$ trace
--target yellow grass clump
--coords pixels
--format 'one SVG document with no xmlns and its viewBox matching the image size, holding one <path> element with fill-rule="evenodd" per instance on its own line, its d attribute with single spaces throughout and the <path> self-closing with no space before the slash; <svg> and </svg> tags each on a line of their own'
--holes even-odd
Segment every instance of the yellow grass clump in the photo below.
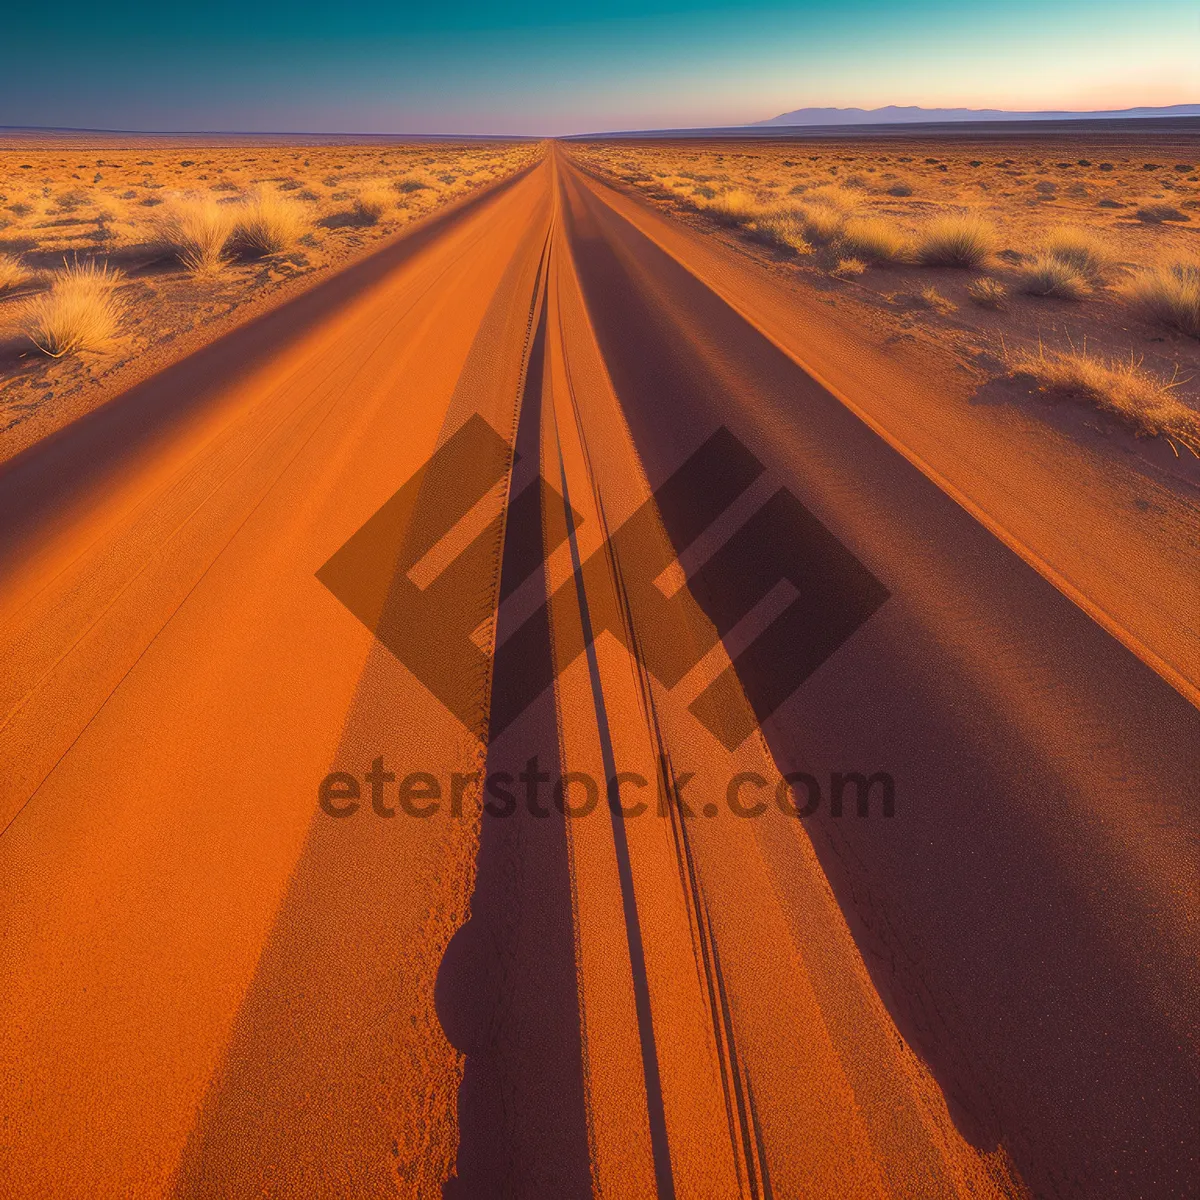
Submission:
<svg viewBox="0 0 1200 1200">
<path fill-rule="evenodd" d="M 402 194 L 409 194 L 423 190 L 432 188 L 436 186 L 429 176 L 423 172 L 411 172 L 394 180 L 392 186 Z"/>
<path fill-rule="evenodd" d="M 939 293 L 935 287 L 929 286 L 920 291 L 919 298 L 922 306 L 943 315 L 947 315 L 957 310 L 957 305 L 948 298 Z"/>
<path fill-rule="evenodd" d="M 1091 293 L 1092 287 L 1087 276 L 1071 263 L 1043 252 L 1022 267 L 1020 278 L 1020 290 L 1028 295 L 1074 300 L 1081 300 Z"/>
<path fill-rule="evenodd" d="M 753 223 L 753 232 L 763 241 L 796 254 L 804 255 L 812 253 L 812 247 L 805 235 L 804 221 L 791 210 L 763 212 Z"/>
<path fill-rule="evenodd" d="M 14 290 L 33 279 L 33 274 L 18 257 L 6 254 L 0 254 L 0 294 Z"/>
<path fill-rule="evenodd" d="M 194 275 L 209 275 L 219 273 L 227 264 L 226 246 L 234 230 L 235 218 L 234 205 L 220 203 L 212 196 L 177 197 L 156 221 L 160 238 L 172 249 L 184 267 Z"/>
<path fill-rule="evenodd" d="M 821 185 L 813 188 L 803 187 L 803 195 L 799 199 L 778 201 L 774 206 L 775 212 L 789 215 L 802 223 L 806 239 L 823 246 L 838 241 L 843 237 L 845 223 L 861 202 L 861 195 L 853 190 L 834 185 Z"/>
<path fill-rule="evenodd" d="M 730 226 L 743 225 L 755 220 L 763 211 L 762 207 L 751 194 L 741 189 L 731 189 L 720 193 L 703 202 L 703 210 L 710 215 L 721 224 Z"/>
<path fill-rule="evenodd" d="M 819 244 L 829 244 L 839 239 L 843 231 L 844 214 L 838 209 L 821 204 L 815 204 L 801 209 L 806 232 L 809 238 Z"/>
<path fill-rule="evenodd" d="M 253 194 L 240 206 L 236 214 L 235 235 L 239 243 L 247 249 L 262 254 L 277 254 L 293 249 L 311 227 L 311 217 L 300 205 L 274 192 L 260 191 Z"/>
<path fill-rule="evenodd" d="M 867 265 L 862 260 L 851 257 L 840 258 L 832 271 L 833 274 L 847 277 L 860 275 L 865 272 Z"/>
<path fill-rule="evenodd" d="M 1147 268 L 1138 272 L 1122 289 L 1131 302 L 1151 320 L 1196 338 L 1200 338 L 1200 263 L 1176 263 Z"/>
<path fill-rule="evenodd" d="M 1007 290 L 1001 282 L 990 277 L 984 276 L 972 282 L 966 289 L 968 297 L 976 304 L 981 307 L 997 310 L 1005 308 L 1007 301 Z"/>
<path fill-rule="evenodd" d="M 826 184 L 805 190 L 802 201 L 807 205 L 817 205 L 837 213 L 845 218 L 858 209 L 862 202 L 863 198 L 861 193 L 853 189 L 832 184 Z"/>
<path fill-rule="evenodd" d="M 841 246 L 855 256 L 876 263 L 903 262 L 910 254 L 908 241 L 900 230 L 890 221 L 883 217 L 850 217 L 844 224 L 841 235 Z"/>
<path fill-rule="evenodd" d="M 1185 446 L 1194 453 L 1200 452 L 1200 413 L 1182 401 L 1175 393 L 1176 384 L 1144 370 L 1131 353 L 1129 360 L 1110 360 L 1087 352 L 1086 346 L 1079 350 L 1046 352 L 1041 346 L 1036 353 L 1026 350 L 1009 355 L 1011 373 L 1032 375 L 1044 389 L 1087 400 L 1123 419 L 1139 435 L 1151 436 L 1162 435 Z"/>
<path fill-rule="evenodd" d="M 1093 285 L 1101 284 L 1107 276 L 1114 264 L 1114 257 L 1105 240 L 1093 233 L 1076 228 L 1062 228 L 1052 232 L 1044 241 L 1042 250 L 1045 255 L 1071 267 Z"/>
<path fill-rule="evenodd" d="M 354 199 L 355 214 L 363 223 L 374 224 L 391 210 L 395 209 L 397 202 L 394 192 L 382 186 L 372 186 L 361 189 Z"/>
<path fill-rule="evenodd" d="M 36 347 L 50 357 L 59 358 L 74 351 L 85 350 L 101 351 L 110 348 L 118 333 L 122 304 L 115 292 L 123 277 L 119 271 L 89 261 L 66 264 L 52 276 L 50 290 L 30 300 L 23 317 L 23 330 Z"/>
<path fill-rule="evenodd" d="M 922 232 L 916 253 L 917 260 L 923 265 L 972 269 L 979 269 L 987 263 L 995 249 L 996 237 L 993 226 L 981 217 L 970 213 L 939 216 L 930 221 Z"/>
</svg>

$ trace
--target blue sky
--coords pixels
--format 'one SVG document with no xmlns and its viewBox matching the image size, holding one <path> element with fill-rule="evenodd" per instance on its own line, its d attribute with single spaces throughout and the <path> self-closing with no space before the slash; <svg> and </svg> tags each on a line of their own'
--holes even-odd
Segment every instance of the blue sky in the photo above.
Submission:
<svg viewBox="0 0 1200 1200">
<path fill-rule="evenodd" d="M 980 0 L 976 2 L 859 0 L 732 3 L 672 0 L 523 4 L 472 0 L 412 6 L 403 3 L 224 0 L 168 7 L 136 0 L 84 4 L 69 0 L 51 5 L 16 5 L 0 27 L 5 63 L 0 75 L 0 124 L 124 129 L 539 134 L 738 123 L 809 105 L 873 107 L 890 103 L 981 107 L 1087 109 L 1200 101 L 1200 6 L 1193 0 Z"/>
</svg>

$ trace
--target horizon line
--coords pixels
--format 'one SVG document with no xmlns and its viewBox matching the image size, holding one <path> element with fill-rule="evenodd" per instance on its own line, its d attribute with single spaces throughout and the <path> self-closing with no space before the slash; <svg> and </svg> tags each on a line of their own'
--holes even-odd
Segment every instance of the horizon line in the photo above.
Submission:
<svg viewBox="0 0 1200 1200">
<path fill-rule="evenodd" d="M 928 109 L 923 106 L 890 104 L 876 107 L 809 105 L 752 122 L 726 125 L 642 127 L 610 130 L 552 134 L 536 133 L 472 133 L 358 132 L 350 131 L 195 129 L 168 130 L 26 125 L 0 125 L 0 135 L 16 133 L 127 135 L 149 137 L 284 137 L 451 140 L 456 139 L 491 141 L 532 140 L 618 136 L 624 134 L 675 133 L 750 130 L 772 125 L 779 117 L 802 111 L 855 112 L 872 113 L 890 110 L 936 113 L 940 111 L 966 111 L 1017 117 L 1043 118 L 1048 121 L 1059 118 L 1138 121 L 1171 118 L 1160 116 L 1171 110 L 1190 107 L 1200 108 L 1200 101 L 1162 105 L 1133 105 L 1120 109 L 1013 109 L 975 108 L 949 105 Z M 774 126 L 779 128 L 847 130 L 855 125 L 814 125 Z M 933 119 L 899 123 L 913 125 L 934 125 L 948 122 Z M 953 124 L 1000 124 L 1003 120 L 984 120 Z M 1198 113 L 1183 115 L 1176 119 L 1200 119 Z M 863 122 L 857 128 L 873 128 L 875 123 Z M 877 123 L 893 129 L 894 123 Z M 1149 115 L 1133 115 L 1144 109 Z"/>
</svg>

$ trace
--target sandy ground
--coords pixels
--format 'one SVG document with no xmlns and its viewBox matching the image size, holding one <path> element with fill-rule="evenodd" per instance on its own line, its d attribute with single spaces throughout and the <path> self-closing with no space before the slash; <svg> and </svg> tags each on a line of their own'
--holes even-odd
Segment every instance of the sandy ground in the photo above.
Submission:
<svg viewBox="0 0 1200 1200">
<path fill-rule="evenodd" d="M 864 343 L 857 313 L 810 298 L 731 247 L 595 180 L 560 151 L 421 238 L 402 239 L 140 384 L 12 460 L 0 473 L 0 652 L 4 656 L 0 868 L 0 1172 L 13 1195 L 564 1196 L 1186 1196 L 1196 1171 L 1190 1124 L 1200 1073 L 1189 1031 L 1198 996 L 1194 944 L 1196 713 L 1192 487 L 1181 467 L 1010 402 L 972 405 L 973 377 L 933 376 L 919 348 Z M 568 821 L 552 791 L 568 774 L 645 783 L 646 812 L 621 817 L 602 801 Z M 896 809 L 831 811 L 834 772 L 890 773 Z M 375 798 L 364 776 L 375 761 L 441 796 L 428 817 L 407 815 L 396 779 Z M 361 779 L 358 810 L 339 819 L 317 805 L 329 771 Z M 829 787 L 804 821 L 776 784 Z M 535 802 L 518 773 L 549 776 Z M 588 799 L 577 777 L 562 807 Z"/>
</svg>

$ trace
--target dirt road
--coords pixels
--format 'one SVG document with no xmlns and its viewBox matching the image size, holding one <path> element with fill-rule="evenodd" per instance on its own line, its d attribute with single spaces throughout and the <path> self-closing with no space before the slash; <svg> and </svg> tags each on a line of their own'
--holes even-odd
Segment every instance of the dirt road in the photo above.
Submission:
<svg viewBox="0 0 1200 1200">
<path fill-rule="evenodd" d="M 988 446 L 919 412 L 920 383 L 864 352 L 837 354 L 837 333 L 579 170 L 556 148 L 542 165 L 426 236 L 410 238 L 164 372 L 9 463 L 0 476 L 0 788 L 0 1192 L 7 1196 L 439 1196 L 468 1197 L 1185 1196 L 1194 1184 L 1197 1091 L 1194 789 L 1200 740 L 1185 506 L 1173 501 L 1145 538 L 1093 518 L 1127 482 L 1081 461 L 1086 487 L 1048 491 L 1049 454 L 984 467 Z"/>
</svg>

